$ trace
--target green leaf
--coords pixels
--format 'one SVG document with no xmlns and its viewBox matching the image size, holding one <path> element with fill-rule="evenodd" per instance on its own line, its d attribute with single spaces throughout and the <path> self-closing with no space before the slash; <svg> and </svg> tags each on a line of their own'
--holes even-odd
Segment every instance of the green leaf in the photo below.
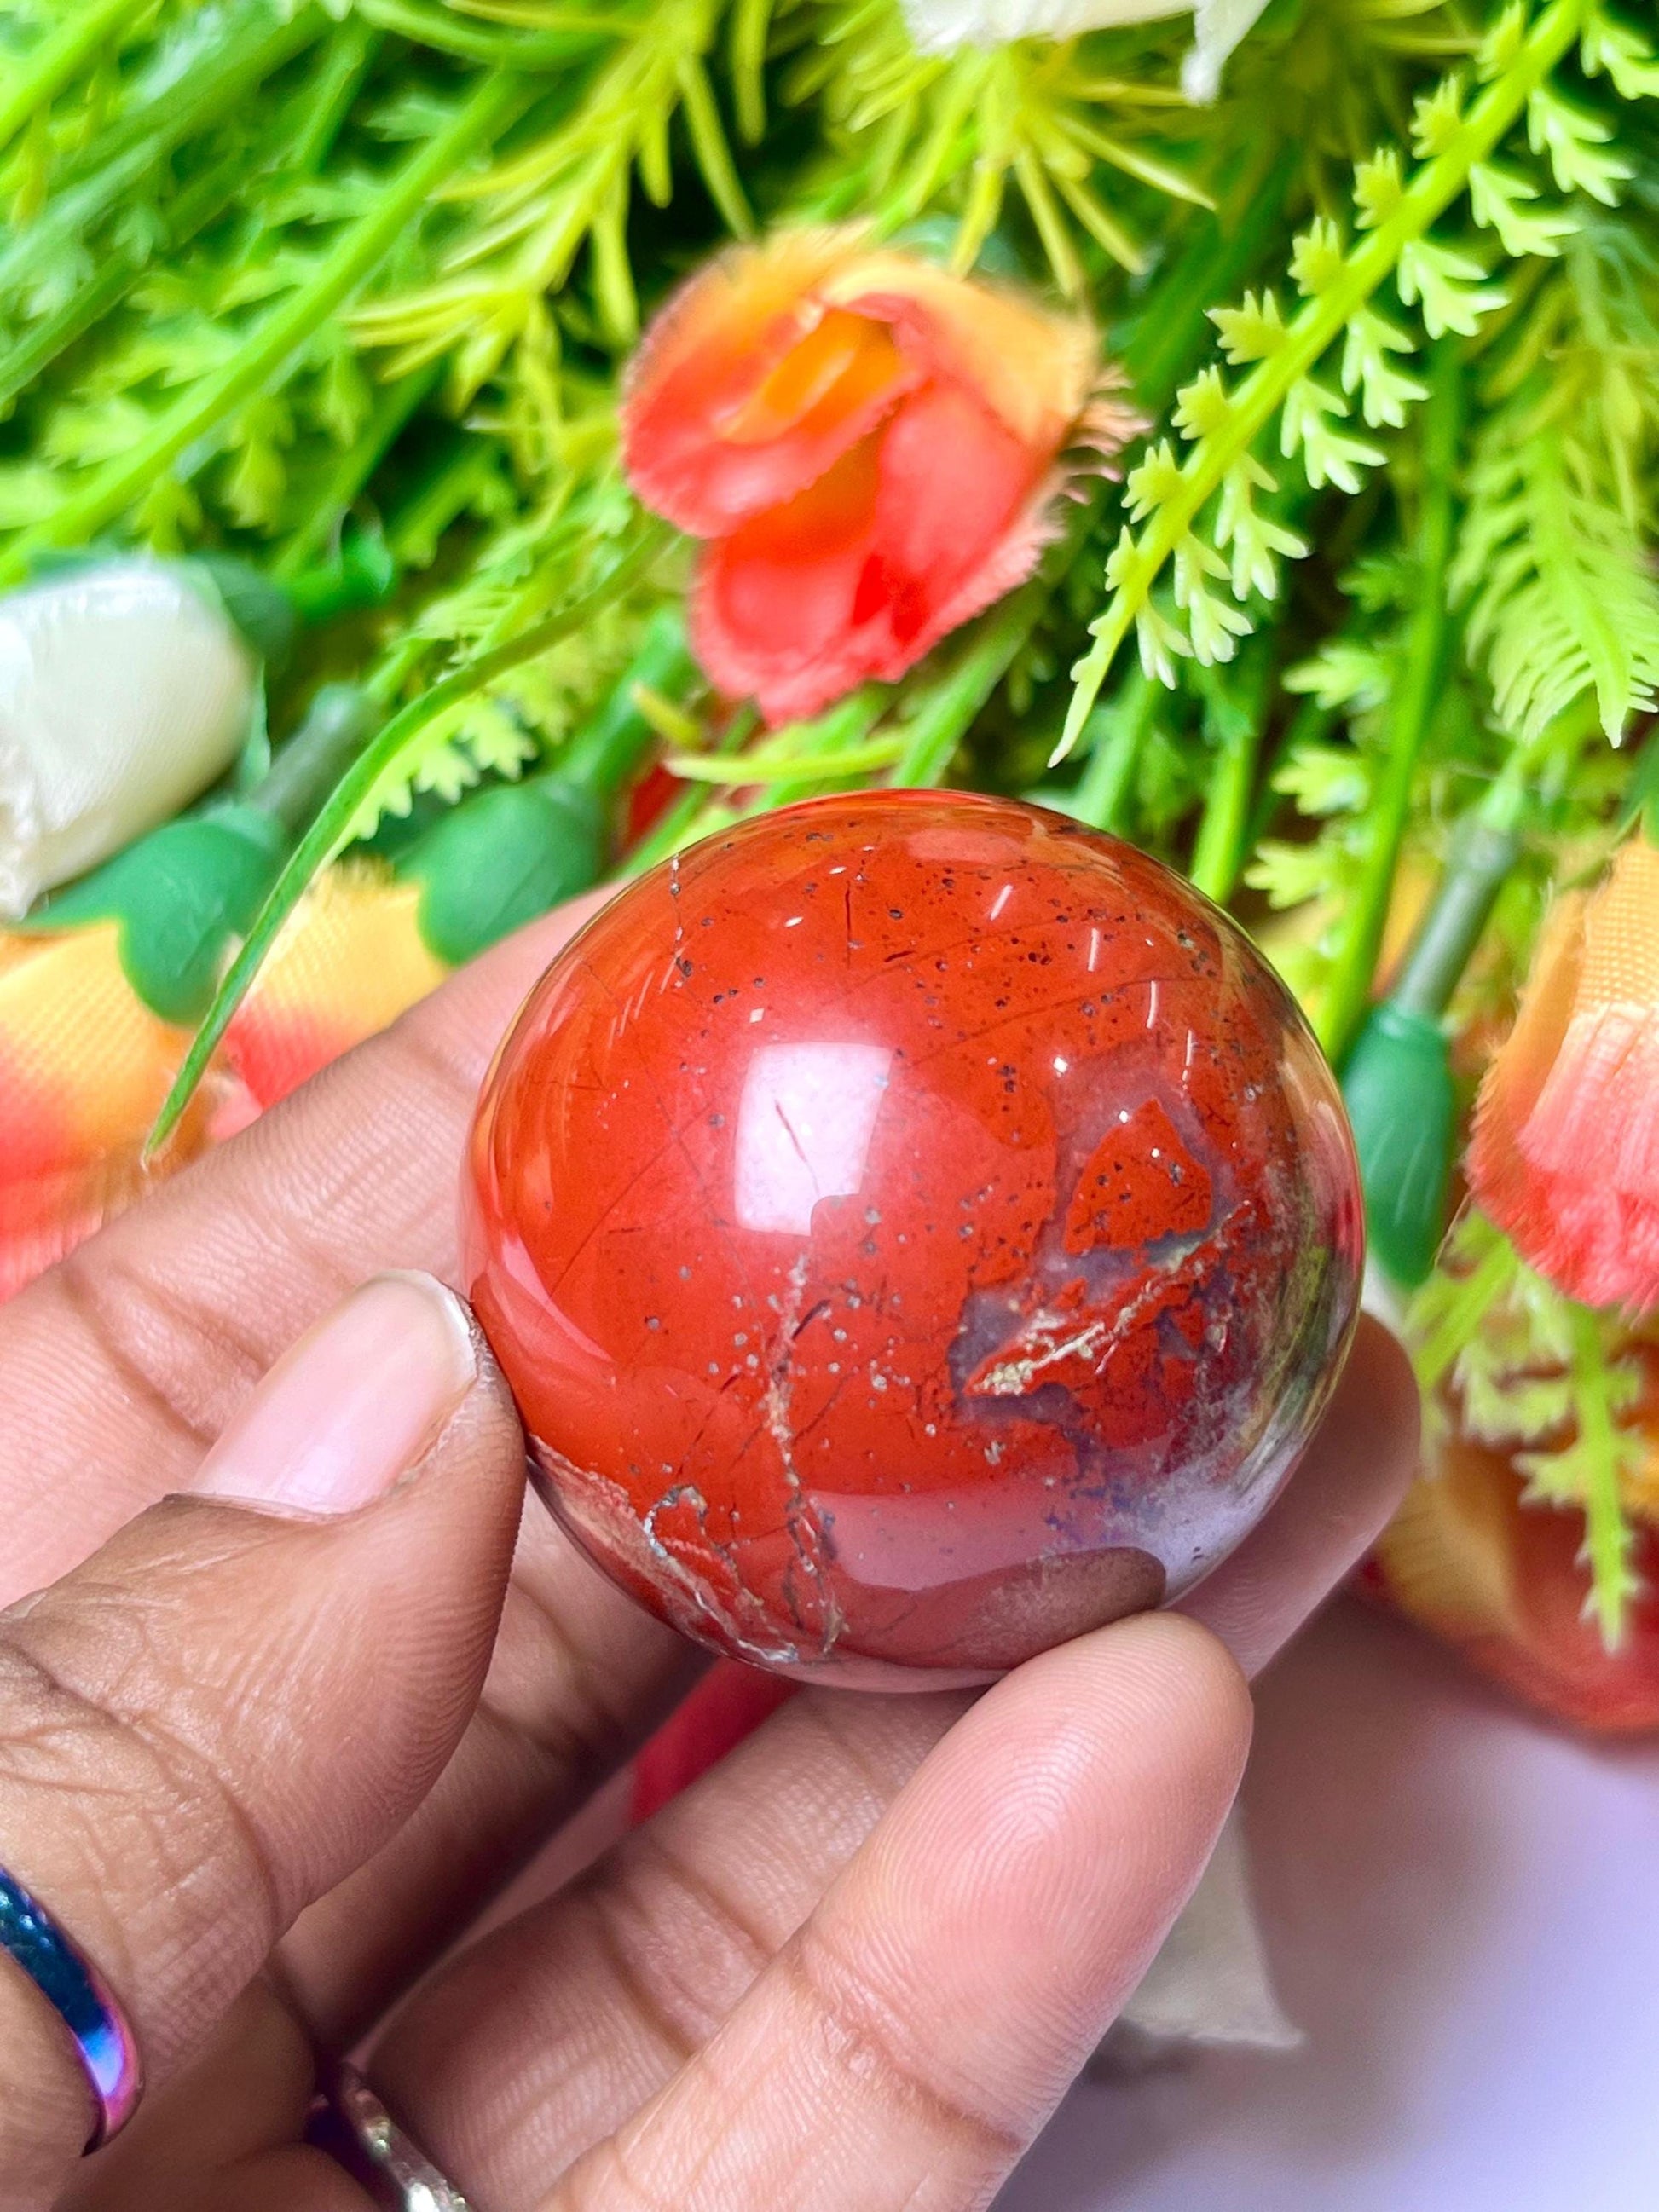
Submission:
<svg viewBox="0 0 1659 2212">
<path fill-rule="evenodd" d="M 1401 300 L 1407 305 L 1420 302 L 1424 323 L 1431 338 L 1451 333 L 1465 337 L 1475 334 L 1481 317 L 1505 305 L 1506 295 L 1502 289 L 1485 284 L 1486 272 L 1480 263 L 1452 248 L 1425 238 L 1409 241 L 1402 250 L 1395 283 Z"/>
<path fill-rule="evenodd" d="M 124 972 L 138 998 L 164 1021 L 182 1025 L 199 1019 L 210 1001 L 233 940 L 247 928 L 276 875 L 287 842 L 277 823 L 250 805 L 235 805 L 165 824 L 53 899 L 25 927 L 47 933 L 101 919 L 119 923 L 119 957 Z"/>
<path fill-rule="evenodd" d="M 1519 204 L 1536 200 L 1539 190 L 1523 177 L 1489 163 L 1476 165 L 1470 173 L 1471 210 L 1477 224 L 1494 229 L 1506 253 L 1515 258 L 1533 256 L 1550 258 L 1560 253 L 1560 241 L 1577 228 L 1570 214 L 1531 214 Z"/>
<path fill-rule="evenodd" d="M 417 915 L 420 934 L 431 951 L 451 965 L 460 965 L 517 928 L 597 882 L 605 858 L 607 823 L 594 793 L 557 773 L 480 792 L 446 814 L 399 859 L 396 872 L 422 885 Z"/>
<path fill-rule="evenodd" d="M 599 581 L 557 612 L 531 623 L 517 635 L 479 654 L 391 718 L 354 762 L 290 854 L 202 1023 L 158 1115 L 146 1150 L 152 1152 L 167 1139 L 192 1096 L 228 1025 L 258 973 L 275 938 L 316 872 L 341 846 L 368 795 L 419 738 L 428 724 L 501 675 L 580 628 L 626 588 L 659 552 L 667 536 L 666 526 L 653 524 L 641 531 Z"/>
<path fill-rule="evenodd" d="M 1279 558 L 1302 559 L 1309 550 L 1305 540 L 1260 512 L 1254 502 L 1256 491 L 1276 492 L 1276 480 L 1254 457 L 1245 453 L 1226 474 L 1218 499 L 1214 529 L 1216 546 L 1231 554 L 1230 575 L 1234 596 L 1243 601 L 1252 591 L 1268 599 L 1274 597 L 1279 587 Z"/>
<path fill-rule="evenodd" d="M 1187 635 L 1161 611 L 1150 597 L 1144 604 L 1136 620 L 1136 632 L 1142 672 L 1167 689 L 1175 690 L 1177 682 L 1176 662 L 1178 658 L 1191 657 L 1194 648 Z"/>
<path fill-rule="evenodd" d="M 1345 258 L 1340 232 L 1334 220 L 1321 216 L 1293 241 L 1290 266 L 1291 278 L 1305 298 L 1314 299 L 1333 289 L 1343 273 Z"/>
<path fill-rule="evenodd" d="M 1581 49 L 1583 65 L 1588 76 L 1605 71 L 1620 95 L 1627 100 L 1659 97 L 1659 62 L 1651 46 L 1631 27 L 1616 21 L 1599 7 L 1592 10 L 1587 21 Z"/>
<path fill-rule="evenodd" d="M 1334 428 L 1333 418 L 1346 416 L 1346 404 L 1339 395 L 1310 378 L 1302 378 L 1287 392 L 1281 421 L 1280 451 L 1287 459 L 1299 452 L 1310 483 L 1316 490 L 1329 483 L 1351 494 L 1359 489 L 1360 469 L 1378 465 L 1383 458 L 1379 449 Z"/>
<path fill-rule="evenodd" d="M 1617 507 L 1594 495 L 1565 424 L 1504 411 L 1493 417 L 1482 434 L 1470 476 L 1470 495 L 1449 580 L 1454 594 L 1468 605 L 1468 647 L 1472 658 L 1488 670 L 1498 720 L 1524 741 L 1538 739 L 1585 690 L 1593 690 L 1603 730 L 1617 744 L 1632 717 L 1659 706 L 1659 590 L 1643 542 Z"/>
<path fill-rule="evenodd" d="M 1361 392 L 1363 418 L 1370 428 L 1401 428 L 1406 421 L 1406 410 L 1427 398 L 1427 386 L 1394 368 L 1389 355 L 1413 352 L 1413 339 L 1373 309 L 1362 307 L 1351 319 L 1345 339 L 1340 380 L 1346 393 Z"/>
<path fill-rule="evenodd" d="M 1247 290 L 1241 308 L 1211 308 L 1207 314 L 1218 330 L 1224 357 L 1237 366 L 1269 358 L 1285 344 L 1286 333 L 1276 298 L 1271 289 L 1264 289 L 1258 302 L 1255 294 Z"/>
<path fill-rule="evenodd" d="M 1179 492 L 1182 483 L 1181 468 L 1168 441 L 1164 441 L 1147 451 L 1139 464 L 1127 475 L 1124 489 L 1124 507 L 1133 520 L 1141 521 Z"/>
<path fill-rule="evenodd" d="M 1632 164 L 1621 156 L 1604 151 L 1613 135 L 1611 126 L 1562 99 L 1550 85 L 1540 85 L 1530 97 L 1528 107 L 1528 143 L 1534 153 L 1547 153 L 1558 187 L 1568 194 L 1579 190 L 1608 207 L 1618 204 L 1620 186 L 1636 173 Z"/>
<path fill-rule="evenodd" d="M 1413 149 L 1419 159 L 1431 160 L 1453 147 L 1463 125 L 1463 85 L 1460 72 L 1448 74 L 1433 89 L 1419 99 L 1413 108 L 1411 130 Z"/>
<path fill-rule="evenodd" d="M 1172 419 L 1176 429 L 1188 440 L 1195 440 L 1218 431 L 1227 420 L 1231 401 L 1218 370 L 1211 366 L 1177 392 Z"/>
</svg>

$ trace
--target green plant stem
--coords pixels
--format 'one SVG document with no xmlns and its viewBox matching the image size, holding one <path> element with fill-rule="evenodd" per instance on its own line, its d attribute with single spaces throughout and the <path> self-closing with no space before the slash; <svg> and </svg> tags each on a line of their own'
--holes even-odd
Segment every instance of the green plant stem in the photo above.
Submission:
<svg viewBox="0 0 1659 2212">
<path fill-rule="evenodd" d="M 1491 825 L 1477 817 L 1467 825 L 1433 902 L 1405 957 L 1389 999 L 1407 1012 L 1437 1021 L 1443 1015 L 1522 848 L 1518 829 Z"/>
<path fill-rule="evenodd" d="M 627 589 L 655 556 L 670 536 L 665 524 L 648 524 L 603 579 L 580 599 L 474 658 L 392 715 L 354 759 L 289 855 L 194 1037 L 147 1141 L 146 1156 L 153 1155 L 173 1130 L 279 931 L 318 870 L 332 856 L 374 788 L 428 724 L 515 666 L 546 651 L 580 628 Z"/>
<path fill-rule="evenodd" d="M 890 781 L 896 786 L 929 787 L 941 782 L 964 736 L 1029 636 L 1052 595 L 1054 580 L 1040 575 L 1030 580 L 986 617 L 945 676 L 928 689 L 921 704 L 902 729 L 904 743 Z"/>
<path fill-rule="evenodd" d="M 1266 668 L 1261 653 L 1240 696 L 1224 694 L 1212 670 L 1203 672 L 1201 681 L 1208 695 L 1207 707 L 1218 742 L 1194 851 L 1189 878 L 1199 890 L 1218 904 L 1224 904 L 1235 890 L 1247 857 L 1250 807 L 1261 736 Z"/>
<path fill-rule="evenodd" d="M 125 21 L 144 12 L 149 0 L 94 0 L 74 11 L 27 57 L 19 73 L 0 100 L 0 148 L 3 148 L 39 109 L 46 105 L 75 78 L 82 64 L 113 40 Z"/>
<path fill-rule="evenodd" d="M 1282 150 L 1264 174 L 1253 176 L 1224 213 L 1194 217 L 1188 241 L 1114 344 L 1140 404 L 1161 416 L 1171 403 L 1180 385 L 1200 366 L 1206 342 L 1213 334 L 1206 313 L 1218 300 L 1231 298 L 1255 271 L 1279 236 L 1280 217 L 1289 188 L 1303 161 L 1300 146 Z"/>
<path fill-rule="evenodd" d="M 697 787 L 683 793 L 665 811 L 653 827 L 624 858 L 618 872 L 624 880 L 637 876 L 682 848 L 692 837 L 709 801 L 707 791 Z M 745 704 L 733 712 L 715 750 L 727 757 L 739 754 L 756 726 L 757 717 L 752 706 Z"/>
<path fill-rule="evenodd" d="M 1583 1504 L 1586 1525 L 1585 1551 L 1591 1573 L 1591 1603 L 1606 1650 L 1616 1650 L 1622 1641 L 1630 1588 L 1629 1532 L 1620 1494 L 1620 1445 L 1610 1400 L 1605 1351 L 1600 1325 L 1594 1313 L 1576 1305 L 1571 1310 L 1574 1413 L 1594 1477 L 1587 1485 Z"/>
<path fill-rule="evenodd" d="M 814 781 L 835 781 L 866 776 L 872 769 L 892 767 L 900 740 L 891 733 L 814 757 Z M 697 753 L 670 756 L 665 763 L 672 774 L 685 780 L 720 786 L 728 784 L 729 775 L 718 761 Z M 745 781 L 757 786 L 792 784 L 798 781 L 799 757 L 769 760 L 751 755 L 745 757 L 744 773 Z"/>
<path fill-rule="evenodd" d="M 118 305 L 137 279 L 141 265 L 136 254 L 112 254 L 88 283 L 77 288 L 56 312 L 40 321 L 0 360 L 0 409 L 7 408 L 64 350 Z"/>
<path fill-rule="evenodd" d="M 1394 692 L 1387 726 L 1387 755 L 1370 811 L 1370 840 L 1358 884 L 1343 918 L 1331 972 L 1315 1020 L 1316 1033 L 1333 1064 L 1339 1065 L 1357 1034 L 1370 999 L 1407 825 L 1421 749 L 1438 702 L 1451 635 L 1446 585 L 1455 532 L 1455 486 L 1463 409 L 1463 378 L 1457 342 L 1443 340 L 1435 350 L 1425 413 L 1422 451 L 1424 483 L 1414 602 L 1407 638 L 1405 665 Z"/>
<path fill-rule="evenodd" d="M 744 809 L 745 813 L 753 813 L 790 804 L 816 793 L 822 780 L 811 772 L 811 763 L 822 757 L 834 757 L 863 744 L 884 713 L 892 696 L 890 687 L 869 684 L 831 708 L 799 732 L 799 756 L 809 772 L 802 778 L 775 786 L 766 799 Z M 740 787 L 743 781 L 740 762 L 734 781 Z"/>
<path fill-rule="evenodd" d="M 296 576 L 320 556 L 383 457 L 414 412 L 438 381 L 442 364 L 435 362 L 386 387 L 378 398 L 364 432 L 338 457 L 316 496 L 307 520 L 290 538 L 270 571 L 279 581 Z"/>
<path fill-rule="evenodd" d="M 1224 904 L 1236 887 L 1246 854 L 1244 836 L 1257 751 L 1257 732 L 1252 725 L 1231 732 L 1219 748 L 1211 775 L 1189 872 L 1194 886 L 1217 904 Z"/>
<path fill-rule="evenodd" d="M 532 71 L 552 68 L 613 40 L 628 24 L 605 21 L 597 14 L 574 22 L 570 28 L 543 33 L 516 33 L 471 22 L 449 9 L 422 6 L 415 0 L 356 0 L 356 10 L 370 23 L 441 52 L 504 69 Z"/>
<path fill-rule="evenodd" d="M 322 686 L 313 699 L 301 726 L 275 753 L 265 774 L 249 795 L 248 803 L 280 824 L 289 837 L 297 836 L 362 747 L 376 717 L 375 703 L 360 686 L 337 684 Z"/>
<path fill-rule="evenodd" d="M 1471 1217 L 1470 1229 L 1479 1228 L 1487 1242 L 1470 1273 L 1455 1280 L 1454 1291 L 1431 1334 L 1416 1338 L 1413 1361 L 1420 1389 L 1426 1396 L 1443 1382 L 1464 1347 L 1472 1340 L 1487 1314 L 1515 1282 L 1520 1264 L 1516 1252 L 1506 1238 L 1480 1215 Z"/>
<path fill-rule="evenodd" d="M 609 807 L 655 738 L 655 730 L 640 708 L 642 693 L 675 705 L 700 678 L 686 641 L 684 620 L 677 609 L 664 607 L 652 618 L 627 670 L 600 707 L 573 736 L 556 757 L 550 772 L 569 785 L 580 786 Z"/>
<path fill-rule="evenodd" d="M 1533 90 L 1568 50 L 1583 25 L 1585 0 L 1553 0 L 1534 23 L 1510 66 L 1477 99 L 1441 153 L 1419 168 L 1390 214 L 1350 252 L 1333 283 L 1310 299 L 1286 327 L 1283 342 L 1248 374 L 1232 394 L 1224 428 L 1199 441 L 1181 471 L 1181 487 L 1159 506 L 1125 565 L 1109 606 L 1093 626 L 1094 643 L 1073 672 L 1076 686 L 1056 759 L 1073 750 L 1116 653 L 1161 572 L 1230 470 L 1271 422 L 1294 383 L 1314 367 L 1375 290 L 1395 271 L 1404 246 L 1419 238 L 1466 188 L 1471 168 L 1487 155 L 1520 117 Z"/>
<path fill-rule="evenodd" d="M 1077 818 L 1109 834 L 1121 835 L 1126 828 L 1142 746 L 1152 728 L 1159 687 L 1139 666 L 1132 671 L 1117 698 L 1092 714 L 1087 762 L 1071 808 Z"/>
<path fill-rule="evenodd" d="M 382 44 L 381 35 L 361 21 L 347 21 L 330 42 L 315 82 L 306 88 L 304 126 L 289 157 L 295 172 L 315 175 L 328 156 L 357 93 Z"/>
<path fill-rule="evenodd" d="M 435 190 L 471 150 L 505 123 L 522 97 L 515 81 L 505 75 L 484 78 L 452 119 L 388 184 L 372 212 L 353 225 L 308 282 L 252 331 L 225 366 L 188 393 L 134 447 L 70 493 L 54 514 L 15 538 L 0 557 L 0 586 L 17 582 L 42 549 L 84 540 L 121 514 L 160 471 L 254 393 L 272 388 L 301 347 L 391 249 Z"/>
<path fill-rule="evenodd" d="M 15 294 L 52 265 L 90 227 L 117 206 L 131 204 L 141 179 L 161 165 L 179 145 L 234 108 L 262 82 L 322 35 L 329 25 L 319 7 L 302 6 L 287 18 L 264 7 L 252 7 L 229 22 L 221 46 L 193 66 L 180 84 L 121 115 L 95 142 L 94 165 L 65 177 L 36 221 L 14 233 L 0 253 L 0 294 Z"/>
</svg>

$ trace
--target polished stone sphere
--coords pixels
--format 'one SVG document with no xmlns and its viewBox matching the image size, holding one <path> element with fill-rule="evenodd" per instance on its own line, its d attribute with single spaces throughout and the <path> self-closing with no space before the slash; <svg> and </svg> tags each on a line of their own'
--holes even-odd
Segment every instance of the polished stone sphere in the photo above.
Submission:
<svg viewBox="0 0 1659 2212">
<path fill-rule="evenodd" d="M 567 947 L 533 991 L 484 1086 L 463 1194 L 469 1295 L 520 1404 L 543 1491 L 565 1528 L 620 1584 L 684 1632 L 728 1655 L 842 1685 L 933 1686 L 988 1679 L 1049 1644 L 1185 1590 L 1240 1540 L 1291 1471 L 1335 1379 L 1356 1314 L 1363 1243 L 1358 1174 L 1338 1089 L 1294 1003 L 1242 932 L 1170 871 L 1129 847 L 1034 806 L 965 794 L 888 791 L 810 801 L 723 831 L 623 890 Z"/>
</svg>

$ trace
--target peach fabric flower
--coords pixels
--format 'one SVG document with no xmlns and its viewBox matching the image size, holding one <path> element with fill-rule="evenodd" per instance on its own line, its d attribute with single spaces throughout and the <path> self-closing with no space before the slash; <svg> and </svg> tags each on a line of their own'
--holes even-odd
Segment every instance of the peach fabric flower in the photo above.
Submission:
<svg viewBox="0 0 1659 2212">
<path fill-rule="evenodd" d="M 1584 1521 L 1582 1512 L 1524 1501 L 1524 1479 L 1505 1451 L 1455 1432 L 1441 1445 L 1434 1473 L 1417 1480 L 1364 1569 L 1362 1586 L 1458 1650 L 1469 1664 L 1542 1711 L 1598 1734 L 1625 1735 L 1659 1730 L 1659 1526 L 1637 1518 L 1632 1563 L 1638 1581 L 1618 1649 L 1609 1651 L 1588 1607 L 1591 1577 L 1583 1558 Z"/>
<path fill-rule="evenodd" d="M 1607 877 L 1595 891 L 1561 898 L 1547 923 L 1515 1027 L 1487 1070 L 1478 1103 L 1467 1175 L 1474 1200 L 1530 1263 L 1570 1296 L 1592 1306 L 1618 1305 L 1637 1313 L 1659 1305 L 1659 850 L 1639 836 L 1621 848 Z"/>
<path fill-rule="evenodd" d="M 0 933 L 0 1302 L 14 1293 L 143 1193 L 149 1182 L 187 1163 L 204 1146 L 227 1089 L 217 1075 L 200 1093 L 164 1159 L 147 1168 L 141 1159 L 143 1141 L 188 1042 L 188 1033 L 161 1020 L 134 994 L 120 966 L 117 924 L 97 922 L 49 937 Z"/>
<path fill-rule="evenodd" d="M 258 1111 L 276 1103 L 337 1057 L 387 1025 L 441 982 L 448 969 L 420 936 L 417 917 L 422 885 L 397 879 L 374 866 L 345 861 L 321 874 L 291 917 L 227 1031 L 222 1055 Z"/>
<path fill-rule="evenodd" d="M 168 1174 L 246 1125 L 331 1060 L 380 1029 L 441 981 L 447 969 L 421 939 L 416 921 L 421 888 L 372 867 L 342 862 L 319 878 L 283 933 L 179 1129 L 159 1161 L 143 1161 L 143 1143 L 189 1042 L 189 1032 L 161 1020 L 137 996 L 120 964 L 118 925 L 103 921 L 28 937 L 0 931 L 0 1303 L 10 1297 Z"/>
<path fill-rule="evenodd" d="M 732 697 L 753 696 L 770 723 L 807 717 L 866 679 L 894 680 L 945 634 L 1028 575 L 1054 527 L 1049 513 L 1063 482 L 1061 455 L 1074 442 L 1115 451 L 1133 418 L 1093 399 L 1102 386 L 1094 334 L 1087 323 L 842 231 L 791 232 L 722 255 L 690 283 L 654 321 L 631 368 L 622 413 L 624 466 L 641 501 L 707 544 L 700 559 L 692 614 L 692 644 L 710 680 Z"/>
</svg>

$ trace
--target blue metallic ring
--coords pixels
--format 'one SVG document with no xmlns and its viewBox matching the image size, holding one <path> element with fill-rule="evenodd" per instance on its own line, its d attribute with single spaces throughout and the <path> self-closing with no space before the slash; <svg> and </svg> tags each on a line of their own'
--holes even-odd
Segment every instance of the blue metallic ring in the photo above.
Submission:
<svg viewBox="0 0 1659 2212">
<path fill-rule="evenodd" d="M 61 2016 L 74 2042 L 91 2088 L 96 2116 L 84 2150 L 91 2152 L 116 2135 L 135 2110 L 143 2091 L 143 2069 L 137 2043 L 121 2007 L 96 1968 L 42 1905 L 0 1867 L 0 1949 L 15 1960 Z"/>
</svg>

